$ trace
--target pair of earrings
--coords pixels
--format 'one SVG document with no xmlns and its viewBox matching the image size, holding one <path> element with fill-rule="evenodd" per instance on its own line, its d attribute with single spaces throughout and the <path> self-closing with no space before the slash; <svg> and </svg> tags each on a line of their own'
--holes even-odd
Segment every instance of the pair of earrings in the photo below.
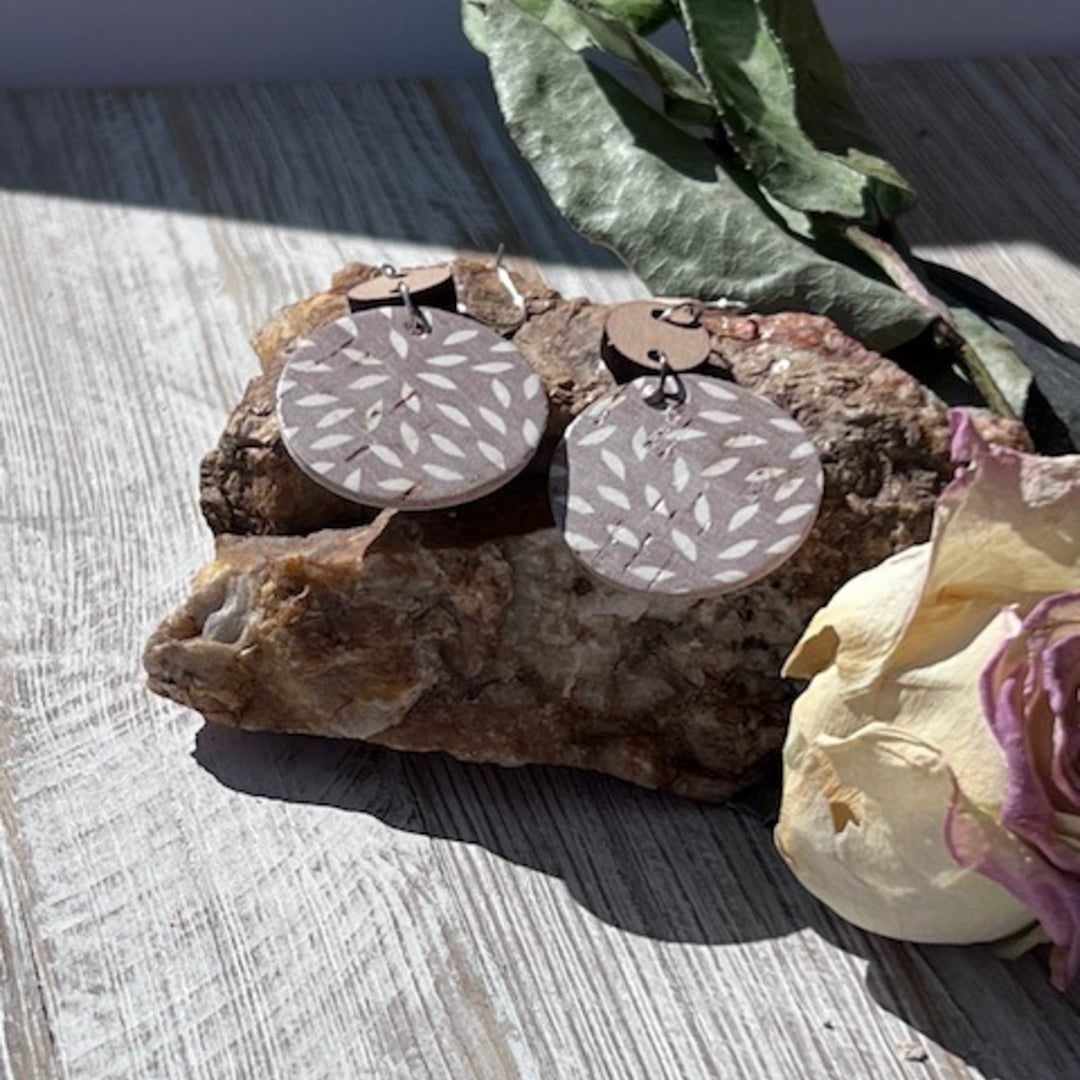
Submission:
<svg viewBox="0 0 1080 1080">
<path fill-rule="evenodd" d="M 591 404 L 566 428 L 549 473 L 554 518 L 569 548 L 588 569 L 613 585 L 660 594 L 704 596 L 728 593 L 763 577 L 789 558 L 807 536 L 819 509 L 824 477 L 816 454 L 799 423 L 762 397 L 696 370 L 706 364 L 712 347 L 699 304 L 644 301 L 614 306 L 605 325 L 601 356 L 620 385 Z M 549 410 L 539 378 L 513 344 L 470 319 L 433 305 L 453 303 L 448 268 L 425 268 L 400 274 L 388 267 L 382 275 L 352 291 L 349 301 L 361 309 L 294 343 L 278 387 L 279 416 L 286 448 L 303 470 L 330 490 L 364 504 L 412 509 L 442 508 L 481 498 L 514 478 L 536 453 Z"/>
</svg>

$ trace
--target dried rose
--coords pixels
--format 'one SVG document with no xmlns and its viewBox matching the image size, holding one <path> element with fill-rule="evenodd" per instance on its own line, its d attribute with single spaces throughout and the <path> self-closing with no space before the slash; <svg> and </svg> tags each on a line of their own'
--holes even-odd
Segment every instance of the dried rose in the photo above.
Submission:
<svg viewBox="0 0 1080 1080">
<path fill-rule="evenodd" d="M 1060 986 L 1080 970 L 1080 846 L 1078 660 L 1080 647 L 1080 457 L 1043 458 L 983 444 L 965 414 L 955 413 L 953 458 L 969 462 L 939 499 L 931 541 L 901 553 L 847 583 L 813 620 L 785 666 L 785 675 L 813 680 L 794 706 L 785 753 L 784 796 L 776 837 L 778 848 L 802 883 L 852 923 L 889 936 L 927 942 L 991 941 L 1017 932 L 1038 920 L 1055 949 L 1053 977 Z"/>
</svg>

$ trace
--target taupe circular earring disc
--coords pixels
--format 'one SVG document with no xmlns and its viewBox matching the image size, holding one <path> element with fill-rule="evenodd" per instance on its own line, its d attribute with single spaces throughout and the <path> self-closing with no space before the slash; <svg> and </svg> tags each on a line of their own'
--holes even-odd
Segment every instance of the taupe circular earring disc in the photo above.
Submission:
<svg viewBox="0 0 1080 1080">
<path fill-rule="evenodd" d="M 351 288 L 346 295 L 352 311 L 357 311 L 403 303 L 399 287 L 404 284 L 415 303 L 451 311 L 456 310 L 456 295 L 451 268 L 447 265 L 435 265 L 401 270 L 391 274 L 381 273 Z"/>
<path fill-rule="evenodd" d="M 689 322 L 686 316 L 690 308 L 653 300 L 619 304 L 611 310 L 605 323 L 605 352 L 615 352 L 616 368 L 620 361 L 637 370 L 632 374 L 642 374 L 648 371 L 660 371 L 663 357 L 672 371 L 683 372 L 699 367 L 708 359 L 711 351 L 711 341 L 708 331 L 693 317 Z M 671 312 L 667 318 L 659 317 L 665 312 Z"/>
<path fill-rule="evenodd" d="M 430 335 L 413 332 L 410 313 L 401 307 L 387 307 L 343 317 L 295 343 L 278 383 L 278 414 L 285 446 L 299 467 L 323 486 L 348 499 L 372 506 L 430 510 L 459 504 L 487 495 L 517 475 L 534 455 L 546 424 L 548 405 L 539 377 L 512 344 L 470 319 L 439 310 L 420 309 L 432 328 Z"/>
<path fill-rule="evenodd" d="M 649 403 L 656 395 L 659 379 L 648 376 L 623 385 L 593 403 L 566 429 L 551 471 L 551 499 L 555 519 L 568 546 L 585 566 L 610 584 L 660 594 L 704 596 L 728 593 L 763 577 L 787 560 L 805 539 L 817 516 L 823 488 L 823 473 L 816 453 L 800 424 L 766 399 L 730 384 L 706 376 L 680 376 L 683 399 L 660 407 Z"/>
</svg>

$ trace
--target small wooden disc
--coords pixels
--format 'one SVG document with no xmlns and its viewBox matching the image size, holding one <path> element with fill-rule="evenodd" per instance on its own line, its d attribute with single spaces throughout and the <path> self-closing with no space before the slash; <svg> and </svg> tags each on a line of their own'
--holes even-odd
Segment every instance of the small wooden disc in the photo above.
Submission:
<svg viewBox="0 0 1080 1080">
<path fill-rule="evenodd" d="M 631 377 L 661 369 L 662 357 L 666 357 L 669 368 L 677 372 L 689 371 L 704 364 L 711 352 L 711 340 L 708 332 L 693 315 L 689 307 L 680 307 L 664 301 L 649 300 L 619 304 L 611 310 L 605 324 L 604 347 L 605 358 L 618 379 L 622 373 L 617 368 L 626 367 L 632 371 Z M 666 319 L 659 316 L 670 309 L 670 314 Z"/>
<path fill-rule="evenodd" d="M 427 335 L 411 331 L 409 314 L 402 307 L 383 307 L 341 318 L 296 342 L 278 383 L 278 414 L 285 446 L 298 465 L 321 485 L 350 500 L 373 506 L 432 510 L 478 499 L 513 479 L 533 457 L 545 427 L 549 406 L 539 378 L 514 345 L 467 317 L 432 309 L 422 309 L 433 330 Z"/>
<path fill-rule="evenodd" d="M 451 311 L 456 310 L 456 295 L 451 268 L 446 264 L 405 269 L 391 274 L 382 273 L 348 290 L 347 297 L 352 311 L 367 310 L 371 308 L 403 303 L 398 286 L 404 282 L 415 303 Z"/>
<path fill-rule="evenodd" d="M 653 593 L 692 596 L 720 595 L 743 587 L 773 571 L 797 550 L 816 519 L 823 488 L 823 473 L 816 453 L 800 424 L 769 401 L 729 383 L 699 375 L 679 376 L 683 399 L 660 406 L 651 403 L 660 382 L 655 376 L 638 379 L 603 396 L 576 418 L 566 430 L 551 471 L 551 499 L 555 519 L 569 547 L 584 565 L 610 584 Z"/>
</svg>

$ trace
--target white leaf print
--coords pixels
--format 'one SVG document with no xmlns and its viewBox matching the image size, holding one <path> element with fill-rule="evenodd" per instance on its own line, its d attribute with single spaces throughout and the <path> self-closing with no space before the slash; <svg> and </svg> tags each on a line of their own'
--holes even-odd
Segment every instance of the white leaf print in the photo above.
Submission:
<svg viewBox="0 0 1080 1080">
<path fill-rule="evenodd" d="M 631 440 L 631 448 L 638 462 L 643 461 L 647 455 L 648 451 L 648 436 L 644 426 L 639 426 L 632 435 Z"/>
<path fill-rule="evenodd" d="M 511 342 L 503 340 L 499 342 L 491 347 L 489 351 L 493 353 L 504 353 L 517 351 L 515 345 Z"/>
<path fill-rule="evenodd" d="M 340 399 L 334 395 L 323 393 L 313 393 L 297 400 L 296 405 L 307 408 L 314 407 L 319 407 L 331 404 L 336 404 Z"/>
<path fill-rule="evenodd" d="M 398 468 L 403 466 L 402 460 L 398 454 L 390 448 L 382 445 L 374 444 L 369 447 L 370 452 L 384 462 Z"/>
<path fill-rule="evenodd" d="M 748 572 L 740 570 L 723 570 L 712 575 L 714 580 L 721 583 L 729 584 L 733 584 L 748 578 Z"/>
<path fill-rule="evenodd" d="M 800 477 L 796 477 L 787 481 L 778 488 L 773 497 L 775 502 L 781 502 L 785 500 L 795 493 L 805 483 L 805 478 Z"/>
<path fill-rule="evenodd" d="M 565 500 L 565 504 L 570 511 L 585 515 L 591 515 L 595 512 L 593 507 L 587 500 L 576 494 L 569 494 Z"/>
<path fill-rule="evenodd" d="M 403 380 L 399 393 L 399 401 L 403 402 L 408 409 L 415 413 L 419 413 L 421 408 L 421 400 L 415 389 L 407 382 Z"/>
<path fill-rule="evenodd" d="M 724 445 L 731 448 L 744 448 L 765 445 L 767 440 L 759 436 L 750 434 L 735 436 L 725 440 Z"/>
<path fill-rule="evenodd" d="M 278 385 L 278 390 L 280 394 L 284 394 L 296 386 L 295 380 L 285 379 L 287 378 L 280 378 Z"/>
<path fill-rule="evenodd" d="M 484 374 L 501 374 L 513 370 L 515 366 L 511 363 L 505 362 L 487 362 L 475 365 L 470 369 L 476 372 Z"/>
<path fill-rule="evenodd" d="M 713 478 L 725 475 L 741 463 L 741 459 L 737 457 L 730 457 L 721 460 L 706 468 L 702 472 L 702 477 L 707 478 Z"/>
<path fill-rule="evenodd" d="M 615 434 L 618 429 L 615 425 L 606 425 L 587 434 L 577 441 L 579 446 L 589 446 L 601 444 Z"/>
<path fill-rule="evenodd" d="M 618 543 L 636 550 L 640 549 L 641 543 L 632 531 L 628 528 L 622 525 L 616 525 L 608 524 L 607 531 L 614 541 Z"/>
<path fill-rule="evenodd" d="M 532 400 L 541 389 L 541 382 L 537 374 L 533 373 L 528 376 L 523 385 L 523 392 L 526 400 Z"/>
<path fill-rule="evenodd" d="M 467 358 L 465 355 L 455 354 L 447 354 L 429 358 L 425 361 L 428 365 L 436 367 L 454 367 L 466 362 Z"/>
<path fill-rule="evenodd" d="M 716 410 L 707 410 L 699 413 L 700 418 L 719 425 L 724 425 L 741 421 L 742 417 L 737 414 Z"/>
<path fill-rule="evenodd" d="M 737 394 L 714 380 L 704 380 L 696 384 L 707 395 L 721 401 L 733 401 L 737 399 Z"/>
<path fill-rule="evenodd" d="M 467 456 L 460 446 L 445 436 L 437 432 L 431 432 L 430 437 L 435 446 L 446 455 L 458 458 L 463 458 Z"/>
<path fill-rule="evenodd" d="M 503 418 L 492 410 L 482 405 L 478 406 L 479 415 L 494 429 L 503 435 L 507 435 L 507 427 Z"/>
<path fill-rule="evenodd" d="M 686 558 L 692 562 L 697 562 L 698 550 L 696 544 L 691 537 L 676 528 L 672 528 L 670 532 L 670 538 L 675 546 Z"/>
<path fill-rule="evenodd" d="M 479 331 L 475 329 L 462 329 L 453 332 L 444 339 L 444 345 L 450 346 L 454 345 L 458 345 L 475 338 Z"/>
<path fill-rule="evenodd" d="M 666 570 L 660 567 L 648 565 L 642 565 L 640 566 L 631 567 L 629 572 L 640 579 L 650 584 L 661 583 L 675 576 L 673 571 Z"/>
<path fill-rule="evenodd" d="M 333 370 L 331 366 L 323 362 L 312 360 L 299 361 L 294 359 L 289 365 L 290 369 L 295 372 L 310 373 L 316 373 L 327 372 Z"/>
<path fill-rule="evenodd" d="M 310 450 L 315 451 L 331 449 L 349 442 L 353 440 L 354 436 L 347 433 L 334 433 L 323 436 L 311 443 Z"/>
<path fill-rule="evenodd" d="M 389 337 L 390 343 L 392 347 L 399 357 L 403 359 L 407 357 L 409 349 L 407 339 L 395 329 L 391 329 Z"/>
<path fill-rule="evenodd" d="M 454 423 L 465 428 L 472 428 L 471 422 L 465 414 L 459 409 L 454 406 L 436 401 L 436 407 L 440 412 Z"/>
<path fill-rule="evenodd" d="M 432 463 L 423 463 L 421 466 L 422 470 L 436 479 L 446 481 L 455 481 L 462 480 L 464 476 L 456 471 L 440 465 Z"/>
<path fill-rule="evenodd" d="M 789 455 L 789 459 L 794 460 L 799 460 L 810 456 L 815 453 L 813 444 L 807 441 L 800 444 L 793 449 Z"/>
<path fill-rule="evenodd" d="M 441 389 L 454 390 L 458 389 L 457 384 L 449 378 L 440 374 L 425 372 L 417 372 L 416 377 L 423 382 Z"/>
<path fill-rule="evenodd" d="M 411 454 L 415 455 L 418 451 L 420 446 L 420 440 L 418 435 L 414 428 L 405 421 L 402 421 L 399 429 L 402 441 Z"/>
<path fill-rule="evenodd" d="M 511 401 L 511 396 L 507 387 L 498 378 L 492 380 L 491 387 L 493 394 L 499 402 L 504 408 L 509 408 Z"/>
<path fill-rule="evenodd" d="M 645 495 L 647 504 L 649 509 L 663 516 L 668 516 L 669 512 L 668 508 L 659 490 L 652 485 L 646 483 L 645 490 Z"/>
<path fill-rule="evenodd" d="M 677 442 L 691 441 L 708 437 L 705 432 L 690 428 L 682 428 L 668 434 L 667 437 L 670 441 Z"/>
<path fill-rule="evenodd" d="M 791 418 L 774 418 L 769 421 L 771 425 L 780 430 L 798 434 L 804 434 L 803 429 L 799 423 Z"/>
<path fill-rule="evenodd" d="M 782 525 L 790 523 L 806 516 L 811 513 L 816 509 L 816 505 L 812 503 L 804 503 L 800 504 L 795 504 L 785 509 L 776 519 L 777 523 Z"/>
<path fill-rule="evenodd" d="M 354 492 L 358 492 L 360 485 L 362 474 L 362 469 L 355 469 L 347 475 L 343 481 L 343 486 L 347 489 Z"/>
<path fill-rule="evenodd" d="M 785 554 L 798 545 L 800 538 L 798 534 L 785 537 L 769 546 L 765 551 L 769 554 Z"/>
<path fill-rule="evenodd" d="M 353 348 L 346 348 L 342 350 L 342 355 L 361 366 L 375 366 L 382 367 L 383 363 L 381 359 L 361 350 Z"/>
<path fill-rule="evenodd" d="M 327 461 L 313 462 L 310 466 L 313 470 L 321 475 L 325 474 L 335 467 L 335 463 Z"/>
<path fill-rule="evenodd" d="M 729 547 L 718 553 L 716 557 L 723 560 L 730 560 L 740 558 L 747 554 L 758 546 L 758 540 L 754 539 L 748 539 L 739 542 Z"/>
<path fill-rule="evenodd" d="M 618 456 L 605 447 L 601 452 L 601 456 L 604 463 L 612 473 L 613 473 L 621 480 L 626 480 L 626 469 L 624 463 Z"/>
<path fill-rule="evenodd" d="M 711 507 L 708 500 L 704 494 L 700 494 L 693 505 L 693 516 L 700 529 L 704 531 L 710 528 L 712 524 L 712 516 Z"/>
<path fill-rule="evenodd" d="M 365 427 L 368 433 L 370 433 L 377 429 L 381 423 L 384 413 L 384 403 L 381 399 L 369 407 L 365 415 Z"/>
<path fill-rule="evenodd" d="M 581 552 L 594 552 L 599 550 L 600 545 L 584 535 L 568 531 L 563 533 L 563 538 L 566 544 L 574 550 Z"/>
<path fill-rule="evenodd" d="M 598 485 L 597 490 L 600 496 L 610 503 L 622 509 L 627 510 L 631 510 L 631 505 L 625 494 L 621 491 L 606 485 Z"/>
<path fill-rule="evenodd" d="M 348 389 L 356 391 L 362 391 L 385 383 L 390 380 L 390 376 L 385 374 L 368 374 L 358 378 L 348 385 Z"/>
<path fill-rule="evenodd" d="M 673 469 L 673 486 L 677 492 L 682 492 L 686 487 L 689 482 L 691 473 L 688 465 L 685 459 L 681 457 L 677 457 Z"/>
<path fill-rule="evenodd" d="M 379 487 L 388 491 L 399 492 L 411 491 L 415 486 L 415 482 L 410 479 L 402 477 L 397 477 L 377 482 Z"/>
<path fill-rule="evenodd" d="M 531 418 L 526 418 L 522 424 L 522 434 L 527 445 L 534 448 L 539 443 L 541 434 L 537 425 Z"/>
<path fill-rule="evenodd" d="M 351 407 L 343 407 L 327 412 L 317 423 L 315 428 L 322 429 L 333 426 L 348 418 L 355 412 L 355 408 Z"/>
<path fill-rule="evenodd" d="M 765 482 L 776 479 L 786 474 L 787 470 L 782 467 L 773 467 L 761 467 L 753 470 L 744 477 L 744 480 L 749 483 L 758 483 Z"/>
<path fill-rule="evenodd" d="M 505 469 L 506 465 L 505 457 L 498 448 L 482 440 L 478 440 L 477 447 L 483 456 L 498 468 Z"/>
<path fill-rule="evenodd" d="M 756 516 L 760 509 L 760 504 L 755 502 L 741 508 L 734 513 L 731 518 L 728 527 L 728 532 L 734 532 L 740 528 Z"/>
</svg>

